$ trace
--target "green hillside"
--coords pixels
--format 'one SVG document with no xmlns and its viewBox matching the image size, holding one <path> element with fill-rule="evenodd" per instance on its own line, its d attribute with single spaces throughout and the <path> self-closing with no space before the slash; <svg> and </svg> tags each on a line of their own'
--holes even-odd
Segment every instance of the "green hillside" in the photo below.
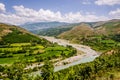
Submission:
<svg viewBox="0 0 120 80">
<path fill-rule="evenodd" d="M 58 60 L 61 60 L 70 57 L 74 55 L 76 55 L 76 49 L 75 49 L 70 46 L 66 46 L 68 47 L 61 46 L 55 43 L 56 44 L 51 43 L 48 41 L 33 34 L 29 32 L 24 29 L 17 26 L 5 24 L 1 23 L 0 26 L 0 79 L 7 80 L 26 80 L 22 78 L 27 75 L 35 71 L 41 70 L 41 66 L 39 67 L 36 66 L 32 68 L 27 68 L 27 66 L 34 65 L 38 65 L 43 64 L 46 60 L 51 62 L 54 63 Z"/>
<path fill-rule="evenodd" d="M 68 31 L 64 32 L 57 37 L 60 38 L 61 38 L 69 40 L 74 43 L 78 43 L 91 46 L 93 49 L 98 50 L 104 51 L 114 48 L 115 46 L 119 46 L 120 42 L 120 20 L 110 20 L 110 21 L 100 22 L 92 23 L 92 25 L 89 23 L 83 23 L 78 26 L 75 27 Z"/>
<path fill-rule="evenodd" d="M 45 40 L 39 38 L 38 36 L 34 35 L 31 33 L 27 31 L 26 30 L 19 27 L 13 26 L 15 25 L 11 25 L 3 24 L 1 22 L 0 27 L 0 40 L 1 44 L 14 43 L 22 43 L 35 41 L 41 43 L 42 45 L 42 41 L 45 42 Z"/>
<path fill-rule="evenodd" d="M 82 64 L 71 67 L 58 72 L 57 72 L 53 75 L 51 75 L 55 77 L 51 79 L 56 80 L 120 80 L 120 49 L 118 48 L 116 48 L 116 51 L 111 53 L 112 54 L 104 54 L 97 58 L 92 62 Z M 49 77 L 48 77 L 49 79 L 51 78 Z"/>
<path fill-rule="evenodd" d="M 49 58 L 50 59 L 60 57 L 60 56 L 66 58 L 64 57 L 69 57 L 69 53 L 70 54 L 76 49 L 71 49 L 72 47 L 71 48 L 67 47 L 60 46 L 56 44 L 53 44 L 48 41 L 33 34 L 24 29 L 17 26 L 4 24 L 1 23 L 0 26 L 0 55 L 1 59 L 0 57 L 0 64 L 3 63 L 1 64 L 8 63 L 13 63 L 17 61 L 23 60 L 23 59 L 27 61 L 28 59 L 28 63 L 30 61 L 36 62 L 38 61 L 42 61 Z M 71 56 L 74 55 L 73 53 Z M 10 60 L 11 62 L 8 61 Z M 43 53 L 45 54 L 42 54 Z"/>
</svg>

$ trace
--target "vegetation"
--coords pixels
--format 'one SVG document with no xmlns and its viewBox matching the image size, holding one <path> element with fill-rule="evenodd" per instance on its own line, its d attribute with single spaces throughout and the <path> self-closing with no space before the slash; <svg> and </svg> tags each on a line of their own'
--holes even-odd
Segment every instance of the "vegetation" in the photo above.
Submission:
<svg viewBox="0 0 120 80">
<path fill-rule="evenodd" d="M 104 52 L 113 49 L 111 48 L 116 48 L 114 47 L 119 46 L 120 40 L 120 20 L 109 20 L 111 21 L 104 22 L 104 24 L 102 23 L 101 25 L 100 22 L 96 23 L 98 22 L 94 23 L 82 23 L 78 26 L 77 26 L 70 30 L 59 35 L 58 38 L 61 38 L 69 40 L 74 43 L 77 43 L 86 45 L 90 46 L 94 49 L 98 51 L 98 50 L 100 51 L 104 51 Z"/>
<path fill-rule="evenodd" d="M 118 80 L 120 79 L 119 75 L 120 77 L 120 75 L 116 74 L 120 72 L 120 49 L 119 49 L 117 50 L 115 51 L 117 52 L 110 54 L 112 55 L 104 54 L 97 58 L 92 62 L 83 64 L 77 65 L 61 71 L 59 72 L 57 72 L 55 73 L 56 79 L 53 80 L 108 80 L 106 79 L 113 80 Z"/>
<path fill-rule="evenodd" d="M 22 80 L 30 78 L 28 79 L 33 80 L 108 80 L 106 79 L 113 80 L 119 80 L 120 78 L 119 72 L 120 70 L 120 51 L 119 47 L 118 49 L 116 48 L 115 52 L 114 52 L 110 54 L 105 53 L 101 55 L 101 56 L 97 58 L 92 62 L 82 64 L 78 65 L 62 70 L 58 72 L 54 72 L 53 70 L 54 70 L 53 64 L 48 61 L 45 61 L 45 65 L 42 68 L 41 76 L 35 76 L 37 77 L 29 76 L 26 74 L 24 73 L 28 73 L 32 71 L 28 70 L 24 70 L 25 66 L 23 63 L 16 63 L 9 67 L 10 66 L 6 66 L 4 67 L 0 66 L 1 78 L 5 79 L 9 79 Z"/>
<path fill-rule="evenodd" d="M 39 35 L 48 36 L 56 36 L 62 33 L 63 32 L 70 30 L 72 27 L 68 28 L 70 27 L 66 28 L 51 28 L 39 30 L 38 33 Z"/>
<path fill-rule="evenodd" d="M 55 36 L 55 37 L 64 32 L 68 31 L 74 27 L 75 26 L 79 24 L 71 24 L 67 25 L 63 26 L 64 25 L 52 28 L 43 29 L 37 30 L 35 31 L 36 33 L 37 34 L 45 36 Z M 34 31 L 33 31 L 33 32 L 34 32 Z"/>
<path fill-rule="evenodd" d="M 17 31 L 19 30 L 13 30 L 13 32 L 8 34 L 9 35 L 7 35 L 3 37 L 3 41 L 5 41 L 7 43 L 20 43 L 25 42 L 36 41 L 40 39 L 30 34 L 22 34 L 24 33 Z M 16 39 L 16 37 L 17 37 L 17 38 Z"/>
<path fill-rule="evenodd" d="M 25 69 L 25 68 L 31 64 L 31 65 L 37 63 L 42 63 L 46 60 L 52 60 L 58 58 L 63 59 L 72 56 L 76 54 L 76 50 L 70 46 L 65 47 L 63 46 L 59 46 L 57 43 L 53 44 L 46 40 L 42 38 L 37 37 L 37 36 L 32 34 L 25 30 L 15 26 L 3 24 L 0 24 L 1 36 L 0 34 L 1 39 L 0 50 L 0 79 L 15 80 L 20 80 L 29 79 L 26 77 L 30 77 L 30 76 L 26 74 L 33 72 L 32 71 L 40 70 L 39 69 L 35 67 L 36 68 L 30 69 L 31 68 Z M 45 69 L 43 69 L 44 72 L 47 73 L 47 71 L 45 72 Z M 46 66 L 46 62 L 44 66 L 45 68 Z M 47 76 L 52 74 L 51 73 L 49 74 Z M 50 66 L 49 64 L 48 66 Z M 49 71 L 51 72 L 51 70 Z"/>
<path fill-rule="evenodd" d="M 58 44 L 53 44 L 46 40 L 42 38 L 37 37 L 39 36 L 34 35 L 23 29 L 12 25 L 2 24 L 0 24 L 0 28 L 1 32 L 0 31 L 1 35 L 0 33 L 1 38 L 0 45 L 0 64 L 12 64 L 16 62 L 22 62 L 20 61 L 29 62 L 41 62 L 45 60 L 45 59 L 49 59 L 50 60 L 54 58 L 58 58 L 60 57 L 62 58 L 69 57 L 75 54 L 77 52 L 75 52 L 76 50 L 71 47 L 65 47 L 57 45 Z"/>
<path fill-rule="evenodd" d="M 46 40 L 38 37 L 39 36 L 34 35 L 31 33 L 19 27 L 12 25 L 2 24 L 1 22 L 0 27 L 0 31 L 1 29 L 0 36 L 0 45 L 3 45 L 1 46 L 7 45 L 13 43 L 30 43 L 34 42 L 32 43 L 36 42 L 43 45 L 46 44 L 47 44 L 51 43 Z"/>
<path fill-rule="evenodd" d="M 120 33 L 119 31 L 120 29 L 118 21 L 111 21 L 107 22 L 103 23 L 105 24 L 98 25 L 93 28 L 90 27 L 93 26 L 97 23 L 94 23 L 82 24 L 82 26 L 76 27 L 71 30 L 66 32 L 59 36 L 59 37 L 71 40 L 71 42 L 79 43 L 91 46 L 94 49 L 99 51 L 103 51 L 104 53 L 97 58 L 92 62 L 90 62 L 73 66 L 69 68 L 56 72 L 54 72 L 54 68 L 53 64 L 55 59 L 63 59 L 72 56 L 76 54 L 76 50 L 70 46 L 64 47 L 59 45 L 55 43 L 53 44 L 49 42 L 30 33 L 25 30 L 15 26 L 10 25 L 0 24 L 0 79 L 7 80 L 119 80 L 120 78 Z M 35 63 L 39 63 L 39 64 L 43 63 L 44 61 L 44 65 L 39 67 L 29 68 L 27 67 L 30 65 L 34 65 Z M 36 71 L 40 71 L 40 75 L 32 76 L 31 77 L 31 73 Z"/>
<path fill-rule="evenodd" d="M 23 25 L 20 26 L 26 29 L 35 33 L 37 32 L 35 31 L 38 31 L 42 29 L 51 28 L 55 28 L 61 26 L 69 25 L 69 23 L 59 22 L 39 22 L 35 23 L 27 23 Z"/>
<path fill-rule="evenodd" d="M 46 47 L 40 44 L 34 43 L 15 43 L 7 45 L 4 47 L 0 48 L 0 64 L 13 64 L 14 62 L 18 62 L 22 61 L 27 62 L 41 62 L 47 59 L 51 60 L 51 59 L 55 58 L 64 57 L 62 58 L 69 57 L 76 54 L 76 50 L 71 47 L 66 47 L 60 46 L 56 44 L 54 44 L 48 47 Z"/>
</svg>

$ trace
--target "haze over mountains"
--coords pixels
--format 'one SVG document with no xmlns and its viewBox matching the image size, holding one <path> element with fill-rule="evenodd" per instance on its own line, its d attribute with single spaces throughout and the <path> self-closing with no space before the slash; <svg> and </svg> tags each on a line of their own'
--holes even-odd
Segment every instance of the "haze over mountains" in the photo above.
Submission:
<svg viewBox="0 0 120 80">
<path fill-rule="evenodd" d="M 61 26 L 68 25 L 70 23 L 60 22 L 40 22 L 36 23 L 28 23 L 21 25 L 19 25 L 26 29 L 31 31 L 43 29 L 49 28 L 53 28 Z"/>
<path fill-rule="evenodd" d="M 111 34 L 119 34 L 120 32 L 120 20 L 118 19 L 113 19 L 115 20 L 104 21 L 96 22 L 92 23 L 94 22 L 89 23 L 91 22 L 87 23 L 84 23 L 86 22 L 81 23 L 77 26 L 76 26 L 71 30 L 67 32 L 63 33 L 63 34 L 71 32 L 71 34 L 73 30 L 74 34 L 75 32 L 77 36 L 79 34 L 80 35 L 84 35 L 88 33 L 88 37 L 89 35 L 93 35 L 94 32 L 94 35 L 97 34 L 95 35 L 100 34 L 106 35 Z M 66 34 L 67 36 L 70 34 Z"/>
<path fill-rule="evenodd" d="M 69 23 L 53 22 L 46 22 L 34 23 L 30 23 L 22 25 L 21 26 L 26 29 L 34 33 L 42 35 L 51 36 L 56 36 L 60 34 L 73 28 L 74 30 L 74 27 L 81 26 L 81 29 L 78 30 L 81 30 L 86 27 L 87 28 L 90 30 L 88 30 L 88 32 L 91 30 L 94 34 L 96 31 L 96 35 L 98 33 L 104 34 L 105 31 L 103 30 L 102 26 L 104 26 L 104 28 L 108 29 L 113 27 L 114 29 L 115 27 L 115 25 L 119 27 L 119 24 L 120 20 L 118 19 L 113 19 L 112 20 L 104 21 L 92 22 L 88 22 L 74 23 L 71 24 Z M 118 32 L 119 34 L 119 29 L 117 30 Z M 95 30 L 92 30 L 93 28 Z M 105 35 L 107 33 L 106 31 Z M 99 30 L 98 28 L 99 26 Z M 90 29 L 89 28 L 92 28 Z M 84 33 L 84 30 L 83 31 Z"/>
<path fill-rule="evenodd" d="M 104 45 L 103 48 L 97 50 L 101 50 L 104 49 L 105 45 L 106 47 L 110 47 L 111 46 L 107 46 L 103 43 L 105 42 L 108 42 L 108 44 L 114 44 L 115 41 L 119 42 L 120 40 L 120 19 L 113 19 L 111 20 L 106 21 L 92 22 L 86 22 L 76 23 L 58 26 L 56 25 L 55 27 L 43 28 L 42 26 L 42 29 L 34 30 L 30 31 L 36 34 L 42 35 L 45 36 L 54 36 L 58 38 L 65 39 L 69 40 L 70 42 L 83 44 L 88 45 L 94 48 L 96 48 L 99 46 L 92 46 L 97 44 L 95 43 L 102 45 L 100 46 Z M 44 23 L 45 25 L 49 23 Z M 52 21 L 52 25 L 54 24 Z M 41 27 L 40 24 L 39 27 Z"/>
</svg>

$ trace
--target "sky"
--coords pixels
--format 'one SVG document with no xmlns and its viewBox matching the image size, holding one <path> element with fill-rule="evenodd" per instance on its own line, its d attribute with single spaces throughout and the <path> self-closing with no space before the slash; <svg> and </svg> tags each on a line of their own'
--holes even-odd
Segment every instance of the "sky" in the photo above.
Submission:
<svg viewBox="0 0 120 80">
<path fill-rule="evenodd" d="M 23 24 L 29 22 L 49 22 L 53 21 L 64 22 L 71 23 L 86 22 L 90 22 L 103 21 L 113 19 L 120 19 L 120 0 L 0 0 L 0 22 L 5 23 L 7 23 L 17 25 Z"/>
</svg>

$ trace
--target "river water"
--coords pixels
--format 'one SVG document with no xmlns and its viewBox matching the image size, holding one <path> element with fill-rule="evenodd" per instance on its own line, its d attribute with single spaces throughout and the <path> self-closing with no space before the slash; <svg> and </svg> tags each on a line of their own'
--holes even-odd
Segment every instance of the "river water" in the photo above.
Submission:
<svg viewBox="0 0 120 80">
<path fill-rule="evenodd" d="M 54 71 L 56 72 L 60 70 L 65 69 L 72 66 L 79 64 L 93 61 L 94 59 L 100 55 L 101 54 L 97 52 L 92 49 L 88 46 L 77 44 L 75 44 L 69 43 L 69 41 L 61 39 L 57 39 L 53 37 L 41 36 L 42 37 L 46 39 L 51 42 L 56 43 L 60 44 L 58 45 L 63 45 L 64 46 L 69 45 L 77 49 L 78 50 L 79 50 L 85 53 L 85 54 L 80 55 L 83 57 L 81 58 L 80 58 L 77 60 L 72 62 L 65 65 L 55 66 Z"/>
<path fill-rule="evenodd" d="M 75 44 L 69 43 L 69 41 L 61 39 L 57 39 L 53 37 L 41 36 L 39 36 L 46 39 L 51 42 L 56 43 L 58 43 L 60 45 L 65 46 L 69 45 L 75 48 L 80 51 L 84 52 L 84 54 L 78 56 L 74 56 L 70 58 L 67 58 L 67 60 L 75 58 L 79 58 L 78 59 L 74 61 L 73 59 L 73 62 L 69 63 L 65 65 L 54 66 L 54 72 L 56 72 L 70 67 L 76 65 L 83 63 L 85 63 L 93 61 L 95 58 L 100 56 L 100 53 L 99 53 L 92 49 L 88 46 L 77 44 Z M 41 71 L 37 71 L 35 72 L 31 73 L 34 75 L 40 75 Z M 59 61 L 58 63 L 60 63 Z"/>
</svg>

